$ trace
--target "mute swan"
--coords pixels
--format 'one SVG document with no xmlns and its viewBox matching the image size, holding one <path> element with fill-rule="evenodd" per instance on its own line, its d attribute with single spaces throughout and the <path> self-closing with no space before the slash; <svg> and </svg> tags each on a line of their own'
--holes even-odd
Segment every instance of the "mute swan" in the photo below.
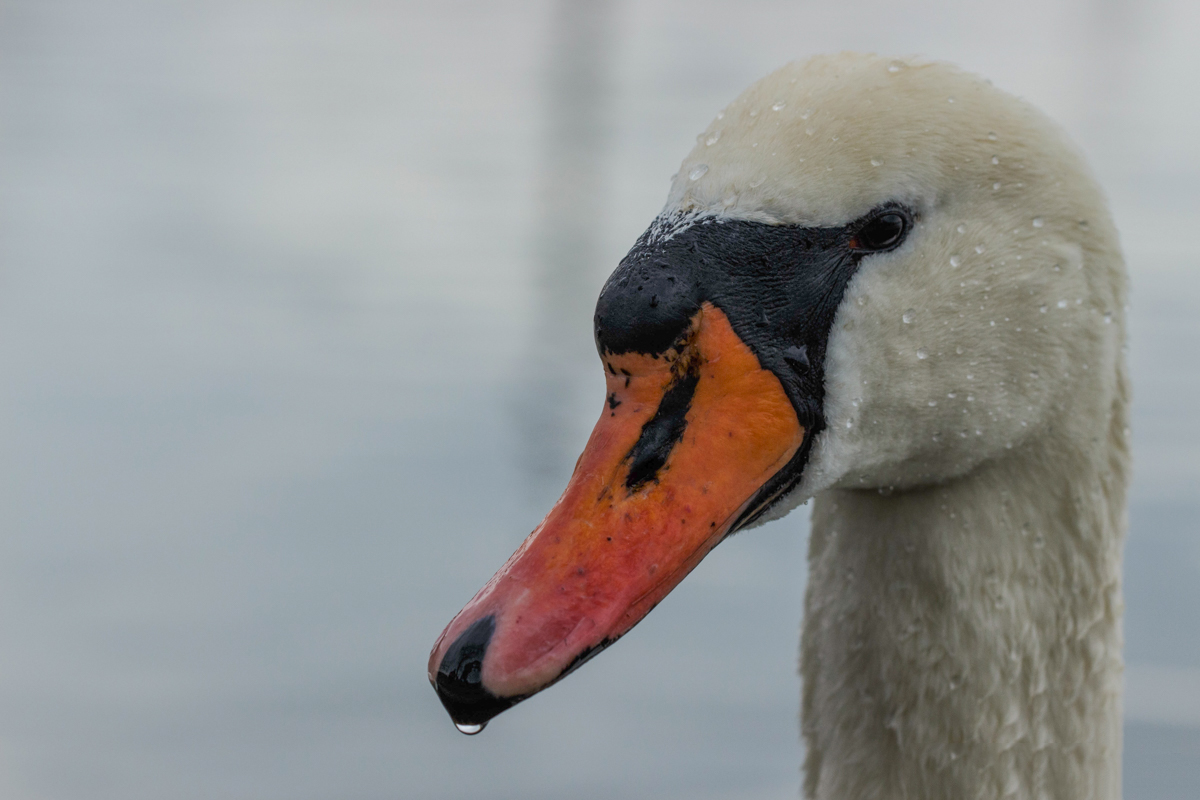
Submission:
<svg viewBox="0 0 1200 800">
<path fill-rule="evenodd" d="M 1121 559 L 1129 466 L 1127 378 L 1123 355 L 1126 279 L 1116 234 L 1102 197 L 1078 152 L 1042 114 L 987 82 L 946 65 L 843 53 L 789 65 L 753 85 L 714 119 L 680 167 L 663 211 L 604 285 L 594 326 L 609 391 L 601 417 L 560 501 L 503 567 L 446 628 L 430 656 L 429 677 L 454 720 L 466 731 L 561 678 L 635 625 L 727 534 L 784 514 L 814 497 L 801 656 L 806 796 L 813 798 L 1118 798 L 1120 793 Z"/>
</svg>

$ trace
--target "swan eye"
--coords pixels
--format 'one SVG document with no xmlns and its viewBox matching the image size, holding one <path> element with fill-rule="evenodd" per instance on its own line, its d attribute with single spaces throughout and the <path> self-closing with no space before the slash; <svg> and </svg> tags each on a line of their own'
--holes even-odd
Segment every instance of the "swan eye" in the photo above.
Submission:
<svg viewBox="0 0 1200 800">
<path fill-rule="evenodd" d="M 908 219 L 899 212 L 886 212 L 867 221 L 851 240 L 850 245 L 853 250 L 872 252 L 890 249 L 896 246 L 903 240 L 908 228 Z"/>
</svg>

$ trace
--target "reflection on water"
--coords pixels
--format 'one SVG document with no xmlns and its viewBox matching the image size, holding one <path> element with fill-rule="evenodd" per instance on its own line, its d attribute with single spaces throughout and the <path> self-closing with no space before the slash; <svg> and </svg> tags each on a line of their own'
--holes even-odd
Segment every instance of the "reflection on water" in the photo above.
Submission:
<svg viewBox="0 0 1200 800">
<path fill-rule="evenodd" d="M 1015 3 L 996 9 L 885 3 L 707 3 L 297 4 L 212 2 L 200 5 L 10 2 L 0 32 L 0 597 L 0 796 L 16 798 L 427 797 L 796 797 L 799 786 L 797 643 L 807 525 L 802 512 L 724 544 L 630 635 L 564 683 L 466 738 L 452 728 L 423 677 L 427 651 L 443 625 L 535 525 L 565 480 L 603 399 L 589 323 L 599 285 L 660 206 L 669 176 L 711 115 L 748 82 L 795 55 L 846 48 L 932 53 L 970 66 L 1048 109 L 1080 141 L 1110 192 L 1135 279 L 1131 331 L 1137 470 L 1126 566 L 1128 679 L 1126 777 L 1129 798 L 1199 797 L 1200 727 L 1200 535 L 1196 532 L 1200 378 L 1185 359 L 1200 346 L 1200 267 L 1186 237 L 1200 208 L 1200 109 L 1190 101 L 1198 57 L 1190 39 L 1200 12 L 1192 3 Z"/>
<path fill-rule="evenodd" d="M 531 337 L 520 373 L 520 389 L 514 400 L 524 470 L 536 488 L 534 500 L 550 503 L 583 446 L 578 423 L 583 411 L 598 409 L 604 392 L 591 341 L 590 320 L 599 283 L 612 266 L 601 247 L 607 204 L 605 165 L 613 121 L 611 70 L 616 7 L 610 0 L 558 0 L 551 13 L 549 52 L 545 69 L 545 115 L 534 243 L 534 299 Z"/>
</svg>

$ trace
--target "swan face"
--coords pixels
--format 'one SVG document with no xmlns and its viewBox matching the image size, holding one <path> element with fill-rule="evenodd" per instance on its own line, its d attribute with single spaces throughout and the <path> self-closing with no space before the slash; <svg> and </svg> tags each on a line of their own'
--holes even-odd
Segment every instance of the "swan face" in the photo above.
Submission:
<svg viewBox="0 0 1200 800">
<path fill-rule="evenodd" d="M 774 518 L 826 487 L 900 489 L 952 479 L 1057 424 L 1072 424 L 1065 411 L 1090 400 L 1103 409 L 1110 401 L 1098 376 L 1112 376 L 1122 339 L 1123 281 L 1116 239 L 1101 197 L 1076 150 L 1044 115 L 979 78 L 948 66 L 844 54 L 787 66 L 757 83 L 721 112 L 702 135 L 674 178 L 663 219 L 749 219 L 782 226 L 838 227 L 894 202 L 912 210 L 916 224 L 900 248 L 864 258 L 847 286 L 828 336 L 824 368 L 823 429 L 816 437 L 800 488 L 763 518 Z"/>
<path fill-rule="evenodd" d="M 824 488 L 902 489 L 950 480 L 1035 438 L 1101 418 L 1110 404 L 1121 338 L 1123 278 L 1114 230 L 1083 162 L 1053 125 L 1031 107 L 952 67 L 845 54 L 787 66 L 751 87 L 718 116 L 680 167 L 664 209 L 606 283 L 597 306 L 594 330 L 608 385 L 605 408 L 564 494 L 541 525 L 443 632 L 429 659 L 429 677 L 456 722 L 475 726 L 564 676 L 636 625 L 726 534 L 785 512 Z"/>
</svg>

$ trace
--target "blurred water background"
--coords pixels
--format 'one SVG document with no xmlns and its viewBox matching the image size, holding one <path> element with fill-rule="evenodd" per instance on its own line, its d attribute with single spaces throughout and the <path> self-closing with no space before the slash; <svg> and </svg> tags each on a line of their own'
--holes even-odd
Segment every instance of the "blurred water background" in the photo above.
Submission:
<svg viewBox="0 0 1200 800">
<path fill-rule="evenodd" d="M 227 798 L 791 798 L 799 795 L 797 640 L 803 590 L 807 510 L 721 545 L 636 631 L 569 680 L 499 718 L 477 738 L 455 732 L 425 680 L 425 657 L 440 629 L 536 524 L 563 486 L 604 398 L 588 320 L 601 282 L 660 207 L 672 172 L 714 113 L 751 81 L 793 58 L 842 49 L 923 54 L 958 62 L 1039 105 L 1071 130 L 1108 190 L 1131 266 L 1136 473 L 1127 556 L 1126 797 L 1150 800 L 1200 797 L 1200 261 L 1193 239 L 1200 210 L 1200 4 L 1187 0 L 1060 2 L 603 2 L 9 2 L 0 3 L 0 797 L 16 800 Z"/>
</svg>

